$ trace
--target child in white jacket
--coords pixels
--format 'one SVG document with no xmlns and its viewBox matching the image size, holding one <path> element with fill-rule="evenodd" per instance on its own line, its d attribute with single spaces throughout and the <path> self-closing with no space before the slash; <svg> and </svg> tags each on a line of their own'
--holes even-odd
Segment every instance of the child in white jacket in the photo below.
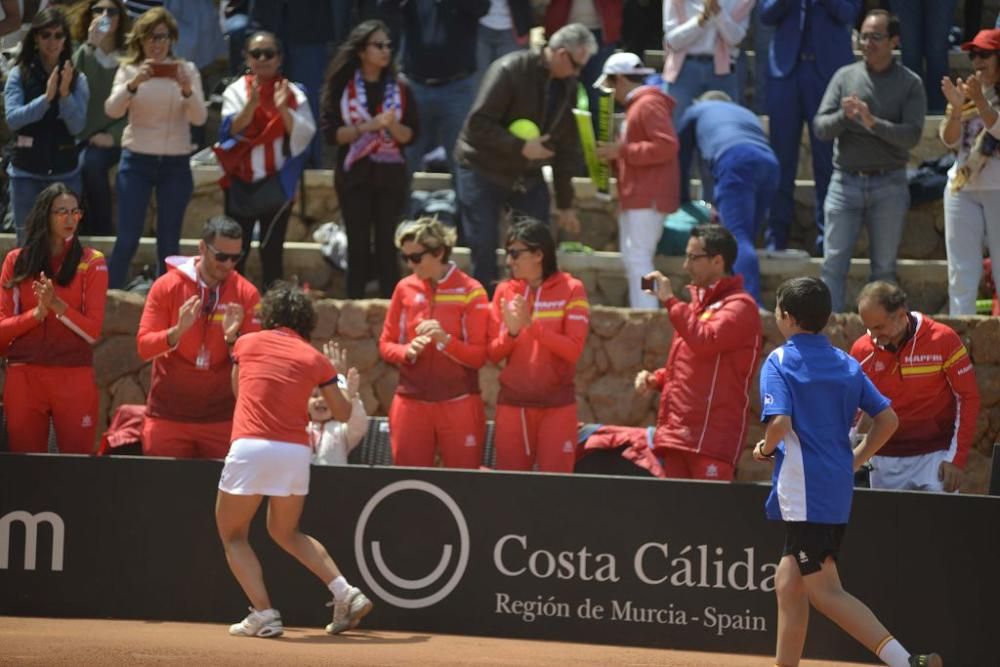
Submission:
<svg viewBox="0 0 1000 667">
<path fill-rule="evenodd" d="M 345 378 L 341 376 L 338 383 L 352 405 L 352 411 L 347 423 L 335 421 L 318 388 L 314 389 L 309 401 L 308 407 L 311 420 L 307 428 L 313 451 L 312 463 L 318 465 L 347 465 L 348 454 L 361 442 L 367 432 L 368 420 L 366 412 L 358 393 L 360 382 L 360 376 L 356 368 L 350 367 Z M 339 353 L 341 364 L 335 364 L 336 368 L 346 368 L 346 354 L 335 346 L 335 354 Z"/>
</svg>

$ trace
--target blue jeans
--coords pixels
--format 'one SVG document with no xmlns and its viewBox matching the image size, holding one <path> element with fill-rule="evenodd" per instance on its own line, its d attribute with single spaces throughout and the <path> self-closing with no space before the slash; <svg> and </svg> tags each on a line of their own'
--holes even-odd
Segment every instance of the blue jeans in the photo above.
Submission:
<svg viewBox="0 0 1000 667">
<path fill-rule="evenodd" d="M 71 173 L 54 177 L 40 176 L 10 175 L 9 181 L 10 205 L 12 211 L 16 235 L 16 244 L 18 248 L 26 241 L 26 221 L 38 195 L 46 188 L 56 182 L 62 182 L 73 192 L 79 194 L 80 190 L 80 170 Z"/>
<path fill-rule="evenodd" d="M 673 113 L 673 123 L 676 128 L 679 124 L 680 118 L 693 101 L 704 93 L 713 90 L 717 90 L 727 93 L 734 102 L 739 103 L 740 99 L 737 89 L 737 77 L 735 71 L 723 76 L 715 74 L 714 57 L 692 56 L 687 56 L 675 82 L 667 84 L 667 91 L 676 101 Z"/>
<path fill-rule="evenodd" d="M 294 44 L 286 41 L 283 67 L 289 79 L 303 86 L 314 119 L 318 122 L 320 116 L 319 107 L 324 71 L 328 60 L 327 43 Z M 322 157 L 320 137 L 321 133 L 317 132 L 314 136 L 308 151 L 307 166 L 318 167 L 322 166 Z"/>
<path fill-rule="evenodd" d="M 112 220 L 113 198 L 109 177 L 110 170 L 120 161 L 121 147 L 100 148 L 89 144 L 84 151 L 84 162 L 81 174 L 83 187 L 84 215 L 81 226 L 83 234 L 99 236 L 114 236 L 114 228 Z"/>
<path fill-rule="evenodd" d="M 599 98 L 603 94 L 592 86 L 601 75 L 604 63 L 610 55 L 614 53 L 616 49 L 614 44 L 604 45 L 602 30 L 591 30 L 598 45 L 598 51 L 587 61 L 578 78 L 588 96 L 588 102 L 591 113 L 595 136 L 599 136 L 598 130 L 599 116 L 598 112 L 599 106 Z"/>
<path fill-rule="evenodd" d="M 756 3 L 751 16 L 753 49 L 755 53 L 753 80 L 753 101 L 752 110 L 759 114 L 766 114 L 767 83 L 768 73 L 768 56 L 775 29 L 771 26 L 764 25 L 760 20 L 760 3 Z M 745 81 L 748 70 L 748 61 L 747 52 L 742 50 L 738 59 L 736 68 L 738 81 L 737 89 L 741 97 L 733 99 L 748 107 L 744 94 L 746 89 Z"/>
<path fill-rule="evenodd" d="M 193 182 L 188 155 L 162 156 L 142 154 L 123 149 L 116 185 L 119 205 L 118 232 L 109 262 L 109 288 L 120 289 L 126 284 L 131 261 L 137 249 L 144 229 L 147 212 L 154 187 L 156 192 L 157 217 L 155 227 L 157 243 L 158 272 L 164 272 L 166 257 L 179 254 L 179 244 L 184 214 L 193 192 Z"/>
<path fill-rule="evenodd" d="M 778 187 L 780 167 L 772 151 L 764 147 L 753 144 L 737 144 L 724 152 L 714 166 L 713 172 L 715 180 L 714 199 L 718 209 L 720 221 L 735 237 L 738 245 L 738 251 L 733 271 L 743 276 L 745 289 L 761 305 L 759 265 L 755 247 L 755 240 L 766 219 L 767 213 Z"/>
<path fill-rule="evenodd" d="M 477 36 L 477 61 L 476 84 L 477 89 L 488 67 L 496 60 L 505 55 L 526 47 L 519 44 L 512 29 L 495 30 L 479 24 Z"/>
<path fill-rule="evenodd" d="M 826 197 L 825 210 L 827 223 L 825 249 L 821 277 L 831 291 L 833 312 L 843 311 L 846 299 L 846 283 L 855 244 L 862 225 L 868 227 L 870 267 L 870 280 L 895 282 L 897 254 L 910 201 L 906 169 L 902 168 L 879 175 L 862 176 L 835 169 Z"/>
<path fill-rule="evenodd" d="M 942 77 L 949 74 L 949 30 L 953 23 L 957 0 L 891 0 L 890 6 L 901 22 L 900 33 L 903 64 L 923 79 L 926 91 L 928 110 L 932 113 L 943 113 L 946 102 L 940 87 Z"/>
<path fill-rule="evenodd" d="M 423 156 L 439 146 L 444 146 L 449 170 L 454 175 L 455 169 L 453 153 L 458 136 L 475 98 L 477 82 L 474 74 L 442 85 L 428 86 L 417 82 L 411 79 L 407 81 L 415 99 L 419 117 L 419 128 L 413 141 L 405 150 L 409 174 L 421 170 Z"/>
<path fill-rule="evenodd" d="M 465 240 L 470 248 L 473 264 L 473 276 L 492 294 L 495 288 L 498 276 L 496 253 L 499 241 L 499 222 L 502 209 L 506 206 L 519 213 L 527 215 L 547 223 L 550 216 L 550 197 L 547 184 L 541 178 L 522 191 L 505 188 L 490 181 L 472 169 L 458 165 L 456 173 L 456 183 Z"/>
</svg>

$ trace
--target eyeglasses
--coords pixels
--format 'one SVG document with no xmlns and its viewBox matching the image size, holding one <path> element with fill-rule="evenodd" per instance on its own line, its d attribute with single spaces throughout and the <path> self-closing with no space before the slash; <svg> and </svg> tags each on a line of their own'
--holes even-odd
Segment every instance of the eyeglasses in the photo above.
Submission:
<svg viewBox="0 0 1000 667">
<path fill-rule="evenodd" d="M 83 215 L 82 209 L 78 208 L 68 209 L 64 208 L 60 208 L 51 211 L 51 215 L 55 216 L 58 220 L 64 221 L 71 216 L 74 221 L 79 221 Z"/>
<path fill-rule="evenodd" d="M 866 42 L 870 41 L 878 43 L 883 41 L 889 37 L 889 35 L 883 33 L 877 32 L 864 32 L 859 35 L 859 42 Z"/>
<path fill-rule="evenodd" d="M 43 31 L 39 31 L 38 35 L 40 39 L 45 41 L 52 40 L 61 40 L 65 39 L 65 33 L 61 30 L 47 30 Z"/>
<path fill-rule="evenodd" d="M 1000 52 L 993 50 L 982 50 L 974 49 L 969 51 L 969 57 L 970 61 L 977 59 L 986 59 Z"/>
<path fill-rule="evenodd" d="M 214 246 L 206 242 L 206 246 L 213 255 L 214 259 L 219 262 L 237 262 L 243 257 L 243 252 L 233 253 L 226 253 L 218 251 Z"/>
<path fill-rule="evenodd" d="M 171 40 L 171 36 L 169 32 L 162 32 L 160 33 L 153 33 L 149 35 L 146 39 L 147 39 L 155 43 L 159 43 L 169 41 Z"/>
<path fill-rule="evenodd" d="M 575 60 L 572 54 L 569 49 L 564 49 L 564 53 L 565 53 L 573 68 L 574 74 L 579 74 L 586 65 L 586 61 L 582 62 L 582 63 Z"/>
<path fill-rule="evenodd" d="M 392 45 L 392 41 L 372 41 L 367 43 L 367 46 L 371 46 L 376 48 L 380 50 L 390 50 Z"/>
<path fill-rule="evenodd" d="M 714 256 L 710 253 L 704 253 L 698 254 L 686 253 L 686 261 L 693 262 L 699 259 Z"/>
<path fill-rule="evenodd" d="M 533 252 L 536 248 L 507 248 L 506 253 L 510 258 L 516 261 L 523 254 Z"/>
<path fill-rule="evenodd" d="M 272 60 L 277 54 L 276 49 L 264 48 L 249 49 L 248 54 L 252 59 L 259 60 Z"/>
<path fill-rule="evenodd" d="M 417 264 L 421 263 L 424 256 L 433 251 L 429 249 L 424 249 L 426 250 L 408 254 L 400 251 L 400 256 L 403 261 L 408 263 Z"/>
<path fill-rule="evenodd" d="M 110 17 L 118 16 L 120 12 L 118 8 L 114 7 L 106 7 L 96 6 L 91 8 L 91 14 L 96 15 L 105 14 Z"/>
</svg>

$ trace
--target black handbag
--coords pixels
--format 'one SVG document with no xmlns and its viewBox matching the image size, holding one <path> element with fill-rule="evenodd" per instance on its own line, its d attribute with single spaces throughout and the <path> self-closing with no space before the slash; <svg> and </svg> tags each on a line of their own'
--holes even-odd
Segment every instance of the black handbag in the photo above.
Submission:
<svg viewBox="0 0 1000 667">
<path fill-rule="evenodd" d="M 228 209 L 230 214 L 238 218 L 259 219 L 264 216 L 271 215 L 277 210 L 281 209 L 289 199 L 284 190 L 277 174 L 273 174 L 263 179 L 250 183 L 234 177 L 231 178 L 228 194 Z"/>
</svg>

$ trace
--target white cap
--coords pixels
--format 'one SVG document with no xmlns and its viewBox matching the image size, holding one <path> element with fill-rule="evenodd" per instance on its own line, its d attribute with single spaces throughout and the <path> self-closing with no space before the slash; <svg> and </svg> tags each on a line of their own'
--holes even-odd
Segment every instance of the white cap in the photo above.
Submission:
<svg viewBox="0 0 1000 667">
<path fill-rule="evenodd" d="M 608 57 L 603 66 L 602 74 L 593 85 L 594 89 L 609 90 L 605 85 L 608 75 L 649 75 L 655 72 L 654 68 L 645 67 L 638 55 L 626 52 L 615 53 Z"/>
</svg>

